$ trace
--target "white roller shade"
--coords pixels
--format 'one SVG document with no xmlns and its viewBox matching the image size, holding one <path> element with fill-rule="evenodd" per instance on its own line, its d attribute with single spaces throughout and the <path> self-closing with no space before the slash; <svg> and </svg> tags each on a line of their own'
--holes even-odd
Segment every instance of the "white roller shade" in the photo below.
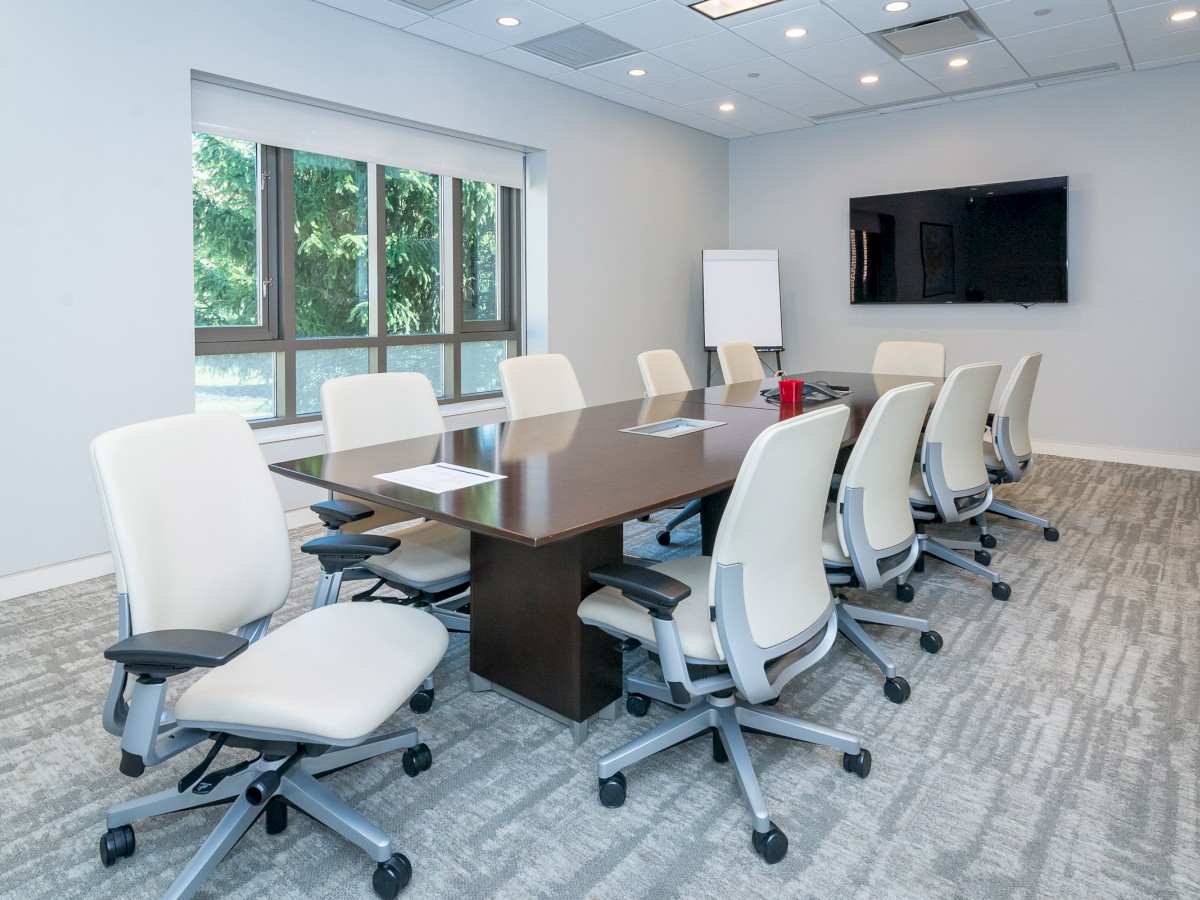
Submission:
<svg viewBox="0 0 1200 900">
<path fill-rule="evenodd" d="M 194 131 L 266 144 L 519 188 L 524 188 L 524 153 L 492 144 L 444 134 L 357 113 L 328 108 L 309 102 L 192 78 L 192 126 Z"/>
</svg>

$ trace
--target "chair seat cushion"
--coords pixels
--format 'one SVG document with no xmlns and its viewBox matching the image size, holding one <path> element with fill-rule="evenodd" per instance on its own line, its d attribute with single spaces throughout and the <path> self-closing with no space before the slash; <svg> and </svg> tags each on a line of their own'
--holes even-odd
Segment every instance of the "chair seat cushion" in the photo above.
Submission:
<svg viewBox="0 0 1200 900">
<path fill-rule="evenodd" d="M 401 546 L 390 554 L 370 559 L 363 564 L 365 568 L 381 577 L 421 589 L 437 589 L 452 586 L 444 582 L 467 581 L 469 577 L 470 534 L 468 530 L 439 522 L 428 521 L 421 524 L 393 532 L 389 535 L 401 540 Z"/>
<path fill-rule="evenodd" d="M 674 614 L 685 656 L 695 660 L 724 661 L 724 653 L 717 644 L 709 610 L 709 580 L 712 559 L 702 556 L 691 556 L 664 562 L 655 566 L 655 570 L 688 584 L 693 592 L 676 607 Z M 652 647 L 656 642 L 651 617 L 645 609 L 624 597 L 617 588 L 604 587 L 584 598 L 577 613 L 582 620 L 631 636 Z"/>
<path fill-rule="evenodd" d="M 251 730 L 264 728 L 344 742 L 353 741 L 371 733 L 392 715 L 430 674 L 444 655 L 448 641 L 446 628 L 431 615 L 411 608 L 379 603 L 347 603 L 327 606 L 305 613 L 267 634 L 225 665 L 208 672 L 180 696 L 173 712 L 181 724 L 227 725 L 236 734 L 239 725 Z"/>
<path fill-rule="evenodd" d="M 838 527 L 836 517 L 836 504 L 830 503 L 826 505 L 822 536 L 822 554 L 825 561 L 839 565 L 850 565 L 851 561 L 843 551 L 838 534 Z"/>
</svg>

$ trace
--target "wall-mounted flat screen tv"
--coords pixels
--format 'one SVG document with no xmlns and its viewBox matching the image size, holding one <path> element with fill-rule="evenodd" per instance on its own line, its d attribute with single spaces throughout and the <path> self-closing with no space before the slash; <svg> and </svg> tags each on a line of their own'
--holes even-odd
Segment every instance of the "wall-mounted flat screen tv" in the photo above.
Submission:
<svg viewBox="0 0 1200 900">
<path fill-rule="evenodd" d="M 1068 177 L 966 186 L 850 199 L 852 304 L 1034 304 L 1067 302 L 1067 249 Z"/>
</svg>

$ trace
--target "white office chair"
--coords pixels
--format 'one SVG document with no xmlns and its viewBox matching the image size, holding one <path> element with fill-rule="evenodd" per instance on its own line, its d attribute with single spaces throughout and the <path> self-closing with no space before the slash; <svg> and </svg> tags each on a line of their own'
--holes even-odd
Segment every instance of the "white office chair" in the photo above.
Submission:
<svg viewBox="0 0 1200 900">
<path fill-rule="evenodd" d="M 642 352 L 637 358 L 647 397 L 686 392 L 692 390 L 691 381 L 677 353 L 669 348 Z M 700 514 L 701 501 L 697 498 L 688 502 L 681 511 L 672 517 L 656 535 L 657 542 L 663 546 L 670 546 L 672 531 L 686 521 Z"/>
<path fill-rule="evenodd" d="M 509 358 L 499 364 L 499 374 L 509 420 L 514 420 L 585 408 L 586 404 L 574 370 L 569 360 L 561 354 L 544 354 Z"/>
<path fill-rule="evenodd" d="M 764 378 L 764 368 L 754 344 L 746 342 L 732 342 L 717 345 L 717 354 L 725 384 L 752 381 L 758 381 Z"/>
<path fill-rule="evenodd" d="M 885 374 L 941 378 L 945 377 L 945 348 L 941 343 L 910 341 L 883 341 L 878 345 L 872 365 L 871 372 L 875 374 Z"/>
<path fill-rule="evenodd" d="M 973 520 L 978 526 L 992 501 L 992 490 L 983 457 L 980 433 L 1001 368 L 998 363 L 980 363 L 956 368 L 947 378 L 927 422 L 917 463 L 912 466 L 909 495 L 922 553 L 930 554 L 988 579 L 992 584 L 992 596 L 999 600 L 1008 600 L 1011 588 L 997 574 L 986 567 L 991 560 L 989 552 L 969 542 L 935 539 L 927 533 L 926 525 L 937 522 L 954 523 Z M 973 551 L 974 562 L 960 554 Z"/>
<path fill-rule="evenodd" d="M 908 497 L 911 463 L 932 396 L 932 384 L 918 383 L 890 390 L 874 405 L 849 456 L 839 484 L 836 502 L 827 505 L 823 533 L 823 555 L 828 579 L 831 585 L 853 585 L 872 591 L 897 578 L 897 595 L 912 599 L 913 589 L 905 580 L 917 561 L 920 550 Z M 891 702 L 902 703 L 911 693 L 910 685 L 897 672 L 893 661 L 859 623 L 883 624 L 914 629 L 921 632 L 921 648 L 936 654 L 943 644 L 940 634 L 931 630 L 927 620 L 852 605 L 837 595 L 839 630 L 885 673 L 884 693 Z"/>
<path fill-rule="evenodd" d="M 229 802 L 229 809 L 164 896 L 189 898 L 264 811 L 268 834 L 283 831 L 292 805 L 368 853 L 379 864 L 372 883 L 378 896 L 394 897 L 412 875 L 408 859 L 394 851 L 390 837 L 338 798 L 317 777 L 392 750 L 404 749 L 403 766 L 411 777 L 428 768 L 433 758 L 413 728 L 373 735 L 433 670 L 447 648 L 447 630 L 435 619 L 411 609 L 377 604 L 339 604 L 311 611 L 267 633 L 270 618 L 286 601 L 291 583 L 291 548 L 280 499 L 249 426 L 237 414 L 192 414 L 125 427 L 100 435 L 91 446 L 92 464 L 113 553 L 118 590 L 119 640 L 104 655 L 116 664 L 104 711 L 104 728 L 121 738 L 121 772 L 131 777 L 207 740 L 214 742 L 203 761 L 166 790 L 109 808 L 99 851 L 106 867 L 135 852 L 132 822 L 144 817 Z M 197 667 L 209 669 L 165 709 L 168 679 Z M 218 770 L 210 769 L 226 743 L 258 755 Z"/>
<path fill-rule="evenodd" d="M 993 484 L 1015 483 L 1030 475 L 1034 468 L 1034 458 L 1029 433 L 1029 411 L 1042 357 L 1040 351 L 1026 355 L 1019 361 L 999 400 L 995 414 L 989 417 L 989 427 L 984 440 L 984 460 Z M 1036 516 L 994 498 L 987 511 L 1041 526 L 1046 541 L 1058 541 L 1059 533 L 1048 519 Z M 980 527 L 982 546 L 995 547 L 995 537 L 988 534 L 986 524 Z"/>
<path fill-rule="evenodd" d="M 651 568 L 612 563 L 591 572 L 592 579 L 605 586 L 582 600 L 579 618 L 614 635 L 642 643 L 660 655 L 664 683 L 629 677 L 626 687 L 684 709 L 672 719 L 598 760 L 600 802 L 611 808 L 623 804 L 627 785 L 622 769 L 710 729 L 714 729 L 713 755 L 719 761 L 730 761 L 753 816 L 753 847 L 769 863 L 778 862 L 787 852 L 787 836 L 771 821 L 742 733 L 743 728 L 842 749 L 844 768 L 865 778 L 870 771 L 870 754 L 855 736 L 767 709 L 791 679 L 823 658 L 837 636 L 837 616 L 820 555 L 822 520 L 829 481 L 849 411 L 842 405 L 780 422 L 766 429 L 748 450 L 719 527 L 712 557 L 692 556 L 665 562 Z M 688 665 L 716 668 L 716 673 L 693 677 Z"/>
<path fill-rule="evenodd" d="M 349 567 L 325 564 L 313 606 L 336 602 L 342 581 L 373 578 L 377 584 L 354 599 L 369 599 L 384 583 L 403 593 L 405 603 L 427 609 L 453 631 L 470 631 L 470 618 L 459 609 L 469 602 L 470 533 L 466 530 L 440 522 L 427 521 L 391 533 L 401 542 L 399 548 Z M 445 427 L 433 387 L 425 375 L 418 373 L 376 373 L 330 379 L 321 386 L 322 418 L 329 452 L 444 433 Z M 307 546 L 320 549 L 320 540 Z"/>
</svg>

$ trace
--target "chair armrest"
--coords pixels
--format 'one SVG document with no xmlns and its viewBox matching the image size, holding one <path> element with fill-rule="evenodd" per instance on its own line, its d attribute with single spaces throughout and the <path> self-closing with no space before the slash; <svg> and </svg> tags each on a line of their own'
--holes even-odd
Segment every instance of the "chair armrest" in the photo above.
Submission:
<svg viewBox="0 0 1200 900">
<path fill-rule="evenodd" d="M 195 667 L 212 668 L 221 666 L 244 651 L 249 644 L 248 639 L 227 633 L 195 629 L 172 629 L 137 634 L 118 642 L 104 651 L 105 658 L 122 665 L 131 673 L 157 680 L 187 671 Z"/>
<path fill-rule="evenodd" d="M 324 571 L 328 573 L 338 572 L 364 561 L 370 557 L 389 553 L 401 546 L 401 541 L 396 538 L 382 535 L 358 534 L 340 534 L 313 539 L 303 544 L 300 549 L 305 553 L 316 555 Z"/>
<path fill-rule="evenodd" d="M 374 515 L 374 511 L 370 506 L 357 501 L 345 499 L 335 499 L 311 505 L 310 510 L 316 513 L 326 527 L 336 529 L 346 524 L 368 518 Z"/>
<path fill-rule="evenodd" d="M 592 570 L 589 574 L 592 579 L 601 584 L 619 589 L 623 596 L 644 608 L 655 618 L 670 619 L 679 603 L 692 594 L 690 586 L 653 569 L 624 563 L 610 563 Z"/>
</svg>

